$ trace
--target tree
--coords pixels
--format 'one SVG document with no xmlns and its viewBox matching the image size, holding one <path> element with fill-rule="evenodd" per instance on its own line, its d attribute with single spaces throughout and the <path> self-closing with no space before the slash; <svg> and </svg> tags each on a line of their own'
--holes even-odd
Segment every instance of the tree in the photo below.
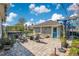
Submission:
<svg viewBox="0 0 79 59">
<path fill-rule="evenodd" d="M 20 31 L 24 31 L 24 23 L 26 22 L 25 19 L 26 18 L 21 17 L 16 25 L 16 28 Z"/>
<path fill-rule="evenodd" d="M 21 17 L 19 20 L 20 21 L 17 23 L 22 24 L 24 25 L 25 21 L 26 23 L 25 18 Z"/>
</svg>

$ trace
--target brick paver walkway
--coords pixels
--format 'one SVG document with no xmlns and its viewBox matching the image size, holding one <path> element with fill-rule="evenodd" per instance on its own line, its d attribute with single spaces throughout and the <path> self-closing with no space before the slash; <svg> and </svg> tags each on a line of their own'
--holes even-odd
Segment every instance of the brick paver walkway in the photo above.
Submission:
<svg viewBox="0 0 79 59">
<path fill-rule="evenodd" d="M 61 44 L 59 40 L 48 38 L 50 39 L 45 38 L 47 39 L 40 39 L 41 41 L 41 43 L 36 42 L 31 40 L 27 40 L 29 41 L 25 43 L 21 43 L 21 44 L 35 55 L 38 56 L 48 56 L 52 54 L 53 52 L 54 54 L 54 48 L 57 47 L 55 48 L 60 48 Z M 57 49 L 57 52 L 55 52 L 59 55 L 66 55 L 64 53 L 60 53 Z"/>
</svg>

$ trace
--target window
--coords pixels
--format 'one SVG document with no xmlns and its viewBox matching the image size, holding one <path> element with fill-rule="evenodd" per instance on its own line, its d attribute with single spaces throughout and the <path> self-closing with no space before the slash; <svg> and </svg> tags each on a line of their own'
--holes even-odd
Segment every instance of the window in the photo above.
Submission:
<svg viewBox="0 0 79 59">
<path fill-rule="evenodd" d="M 53 38 L 57 38 L 57 28 L 55 28 L 57 27 L 53 28 Z"/>
<path fill-rule="evenodd" d="M 40 28 L 38 26 L 36 29 L 35 27 L 35 32 L 38 33 L 40 32 Z"/>
<path fill-rule="evenodd" d="M 45 34 L 50 34 L 51 32 L 51 27 L 43 27 L 42 29 L 42 33 Z"/>
</svg>

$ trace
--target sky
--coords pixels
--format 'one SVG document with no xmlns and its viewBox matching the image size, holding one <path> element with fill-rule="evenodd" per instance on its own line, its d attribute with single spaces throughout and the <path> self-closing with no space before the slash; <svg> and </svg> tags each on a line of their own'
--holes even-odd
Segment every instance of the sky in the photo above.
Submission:
<svg viewBox="0 0 79 59">
<path fill-rule="evenodd" d="M 77 14 L 79 10 L 79 4 L 74 3 L 76 4 L 72 3 L 10 3 L 10 5 L 7 10 L 7 15 L 6 24 L 9 25 L 14 25 L 18 23 L 20 18 L 24 18 L 25 20 L 25 24 L 30 25 L 33 23 L 33 24 L 37 24 L 50 20 L 56 21 L 58 19 L 66 19 L 67 16 L 71 17 L 77 15 Z"/>
</svg>

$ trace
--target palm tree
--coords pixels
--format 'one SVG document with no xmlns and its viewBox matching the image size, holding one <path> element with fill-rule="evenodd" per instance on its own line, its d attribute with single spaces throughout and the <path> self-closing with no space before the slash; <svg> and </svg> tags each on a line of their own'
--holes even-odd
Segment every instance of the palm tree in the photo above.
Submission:
<svg viewBox="0 0 79 59">
<path fill-rule="evenodd" d="M 1 15 L 0 14 L 1 18 L 1 23 L 2 35 L 2 40 L 4 35 L 5 38 L 5 32 L 6 34 L 5 29 L 3 26 L 3 24 L 5 21 L 7 13 L 7 9 L 9 4 L 2 4 L 4 8 L 4 14 L 5 12 L 4 17 Z"/>
<path fill-rule="evenodd" d="M 6 11 L 7 13 L 7 8 L 9 4 L 5 3 L 7 4 L 4 3 L 0 5 L 4 8 L 3 9 L 1 9 L 5 11 L 0 14 L 1 25 L 0 23 L 1 29 L 1 33 L 2 31 L 1 35 L 0 46 L 0 47 L 4 45 L 3 44 L 5 41 L 6 39 L 4 38 L 8 36 L 6 36 L 7 34 L 4 27 L 3 23 L 4 23 L 6 19 L 6 14 L 7 16 Z M 4 41 L 3 42 L 3 40 L 4 40 Z"/>
<path fill-rule="evenodd" d="M 64 6 L 62 5 L 64 4 L 60 4 L 60 5 L 64 11 L 66 15 L 66 20 L 60 20 L 58 21 L 62 21 L 64 25 L 63 31 L 64 29 L 64 31 L 62 39 L 63 43 L 61 44 L 65 47 L 67 44 L 66 40 L 68 39 L 68 35 L 67 37 L 68 31 L 67 33 L 68 29 L 67 27 L 68 25 L 67 24 L 69 20 L 69 16 Z"/>
</svg>

